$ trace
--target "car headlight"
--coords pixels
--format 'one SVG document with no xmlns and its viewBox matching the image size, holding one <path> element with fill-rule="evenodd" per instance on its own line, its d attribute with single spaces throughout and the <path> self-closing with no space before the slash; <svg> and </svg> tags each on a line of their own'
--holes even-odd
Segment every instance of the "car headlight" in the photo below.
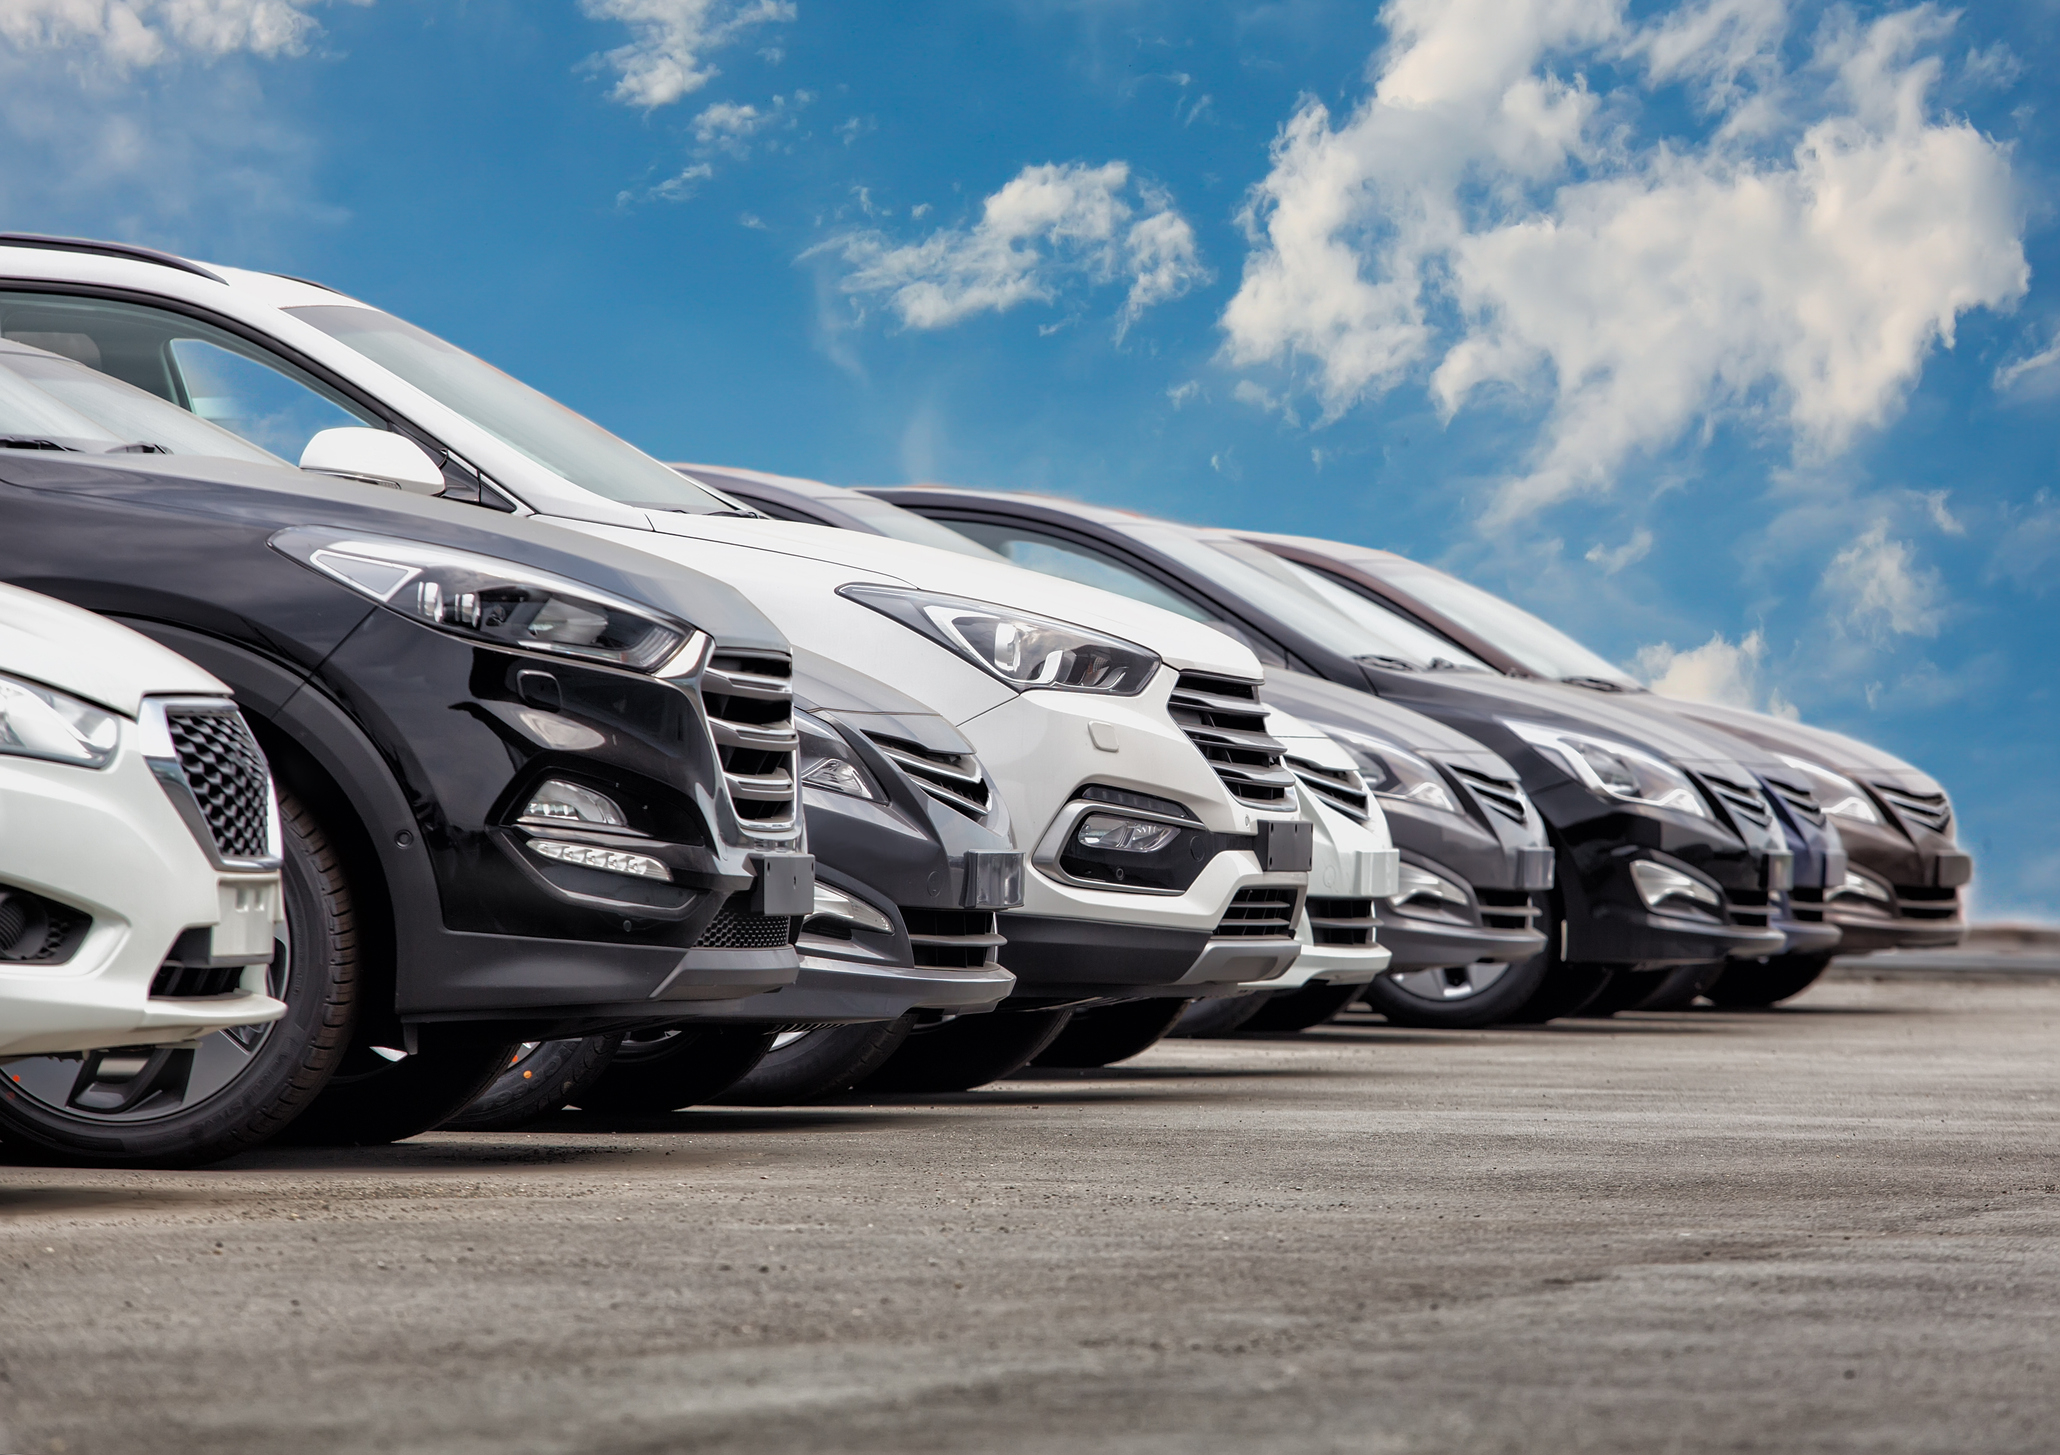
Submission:
<svg viewBox="0 0 2060 1455">
<path fill-rule="evenodd" d="M 271 547 L 410 619 L 465 637 L 501 646 L 545 652 L 643 672 L 661 673 L 687 650 L 697 657 L 702 639 L 691 627 L 578 582 L 493 557 L 385 537 L 290 527 L 271 536 Z"/>
<path fill-rule="evenodd" d="M 1687 775 L 1670 763 L 1629 745 L 1576 732 L 1507 719 L 1504 724 L 1537 749 L 1549 754 L 1592 791 L 1629 802 L 1671 809 L 1698 817 L 1708 817 L 1708 811 Z"/>
<path fill-rule="evenodd" d="M 882 801 L 886 795 L 876 790 L 870 776 L 851 759 L 845 739 L 831 725 L 797 708 L 792 715 L 801 745 L 801 781 L 806 785 L 870 801 Z"/>
<path fill-rule="evenodd" d="M 31 682 L 0 676 L 0 753 L 101 768 L 112 762 L 119 744 L 119 718 L 69 695 Z"/>
<path fill-rule="evenodd" d="M 1437 770 L 1426 760 L 1384 741 L 1352 730 L 1326 725 L 1324 730 L 1358 762 L 1367 788 L 1378 797 L 1400 800 L 1456 814 L 1463 812 Z"/>
<path fill-rule="evenodd" d="M 1810 778 L 1814 796 L 1826 814 L 1865 824 L 1878 825 L 1882 822 L 1879 813 L 1863 790 L 1850 779 L 1811 761 L 1784 754 L 1781 759 Z"/>
<path fill-rule="evenodd" d="M 1052 689 L 1131 697 L 1142 691 L 1154 677 L 1161 659 L 1143 647 L 1090 629 L 998 605 L 918 591 L 863 584 L 840 586 L 839 595 L 887 615 L 950 649 L 1017 690 Z"/>
</svg>

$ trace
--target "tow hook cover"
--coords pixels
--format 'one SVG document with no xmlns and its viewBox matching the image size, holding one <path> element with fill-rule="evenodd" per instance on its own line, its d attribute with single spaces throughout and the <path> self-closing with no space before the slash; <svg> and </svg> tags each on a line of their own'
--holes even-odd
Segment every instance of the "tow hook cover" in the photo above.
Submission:
<svg viewBox="0 0 2060 1455">
<path fill-rule="evenodd" d="M 1265 820 L 1258 824 L 1258 856 L 1262 871 L 1272 873 L 1308 872 L 1313 866 L 1313 825 L 1304 820 L 1289 821 Z"/>
<path fill-rule="evenodd" d="M 973 910 L 999 910 L 1020 907 L 1024 901 L 1024 856 L 1020 851 L 968 850 L 964 855 L 961 898 L 961 907 Z"/>
<path fill-rule="evenodd" d="M 814 910 L 814 857 L 804 853 L 766 853 L 758 855 L 759 877 L 754 895 L 756 912 L 776 916 L 807 916 Z"/>
<path fill-rule="evenodd" d="M 1973 864 L 1971 855 L 1967 851 L 1940 851 L 1934 862 L 1933 880 L 1935 887 L 1954 888 L 1968 884 L 1973 876 Z"/>
</svg>

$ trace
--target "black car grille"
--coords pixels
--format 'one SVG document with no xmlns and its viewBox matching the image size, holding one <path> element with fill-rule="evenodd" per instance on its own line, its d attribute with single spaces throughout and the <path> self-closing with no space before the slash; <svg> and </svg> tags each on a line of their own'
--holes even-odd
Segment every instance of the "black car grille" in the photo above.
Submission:
<svg viewBox="0 0 2060 1455">
<path fill-rule="evenodd" d="M 1479 908 L 1480 921 L 1484 927 L 1505 930 L 1527 930 L 1533 928 L 1540 911 L 1530 894 L 1524 891 L 1474 887 L 1474 892 Z"/>
<path fill-rule="evenodd" d="M 19 889 L 0 889 L 0 963 L 51 965 L 69 962 L 92 925 L 90 916 L 33 892 Z"/>
<path fill-rule="evenodd" d="M 1214 933 L 1219 937 L 1292 937 L 1299 891 L 1290 887 L 1251 887 L 1237 891 L 1225 917 Z"/>
<path fill-rule="evenodd" d="M 1370 798 L 1359 775 L 1354 770 L 1326 768 L 1302 758 L 1288 756 L 1285 760 L 1286 765 L 1300 782 L 1323 801 L 1357 823 L 1367 824 L 1370 814 Z"/>
<path fill-rule="evenodd" d="M 177 760 L 211 834 L 217 854 L 224 859 L 261 859 L 269 854 L 269 775 L 266 759 L 240 714 L 231 707 L 218 710 L 176 708 L 167 710 L 166 722 Z"/>
<path fill-rule="evenodd" d="M 777 948 L 794 943 L 799 933 L 803 917 L 760 914 L 733 908 L 726 904 L 709 924 L 697 942 L 697 948 L 744 949 L 760 949 Z"/>
<path fill-rule="evenodd" d="M 1952 820 L 1950 804 L 1943 793 L 1931 794 L 1919 794 L 1886 785 L 1876 784 L 1877 789 L 1893 809 L 1907 822 L 1940 834 L 1945 833 Z"/>
<path fill-rule="evenodd" d="M 995 952 L 1007 941 L 996 931 L 997 917 L 993 912 L 901 907 L 900 912 L 909 937 L 913 962 L 917 967 L 940 968 L 981 968 L 993 962 Z"/>
<path fill-rule="evenodd" d="M 870 732 L 866 736 L 930 797 L 977 822 L 983 821 L 991 809 L 991 791 L 975 755 L 937 752 L 907 740 Z"/>
<path fill-rule="evenodd" d="M 1326 897 L 1311 896 L 1306 903 L 1313 940 L 1318 945 L 1366 946 L 1373 944 L 1376 925 L 1372 898 Z"/>
<path fill-rule="evenodd" d="M 1960 914 L 1959 891 L 1955 888 L 1942 888 L 1923 886 L 1895 886 L 1898 913 L 1904 918 L 1923 921 L 1953 920 Z"/>
<path fill-rule="evenodd" d="M 1748 928 L 1765 928 L 1770 924 L 1772 906 L 1770 893 L 1763 889 L 1739 889 L 1725 890 L 1730 904 L 1730 920 L 1735 925 Z"/>
<path fill-rule="evenodd" d="M 239 965 L 214 967 L 206 966 L 189 966 L 167 961 L 154 976 L 150 991 L 151 998 L 203 998 L 230 995 L 240 991 L 244 967 Z"/>
<path fill-rule="evenodd" d="M 1705 785 L 1732 817 L 1764 827 L 1772 823 L 1771 809 L 1755 786 L 1721 778 L 1704 772 L 1701 776 Z"/>
<path fill-rule="evenodd" d="M 1483 807 L 1519 825 L 1528 821 L 1527 801 L 1518 783 L 1512 780 L 1499 778 L 1456 764 L 1449 764 L 1450 769 Z"/>
<path fill-rule="evenodd" d="M 791 662 L 779 656 L 717 653 L 701 676 L 702 698 L 734 811 L 748 829 L 775 831 L 791 828 L 796 820 L 795 760 L 800 739 L 792 724 Z"/>
<path fill-rule="evenodd" d="M 1258 683 L 1191 672 L 1180 674 L 1168 703 L 1171 716 L 1200 750 L 1233 796 L 1244 803 L 1281 809 L 1292 805 L 1296 777 L 1284 765 L 1285 748 L 1265 731 L 1265 709 L 1258 700 Z"/>
<path fill-rule="evenodd" d="M 1763 778 L 1763 783 L 1777 795 L 1797 816 L 1813 824 L 1822 824 L 1825 820 L 1823 809 L 1808 786 L 1792 781 L 1772 778 Z"/>
<path fill-rule="evenodd" d="M 1824 889 L 1820 886 L 1796 886 L 1788 890 L 1788 911 L 1791 917 L 1800 922 L 1821 923 L 1824 919 Z"/>
</svg>

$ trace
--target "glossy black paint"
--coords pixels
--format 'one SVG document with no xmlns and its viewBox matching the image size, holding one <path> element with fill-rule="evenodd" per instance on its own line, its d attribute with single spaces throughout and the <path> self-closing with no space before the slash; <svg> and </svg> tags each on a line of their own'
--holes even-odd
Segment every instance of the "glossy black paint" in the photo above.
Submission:
<svg viewBox="0 0 2060 1455">
<path fill-rule="evenodd" d="M 540 567 L 653 607 L 710 634 L 721 649 L 786 655 L 781 634 L 731 588 L 611 545 L 522 520 L 285 469 L 182 457 L 87 457 L 0 451 L 0 518 L 9 542 L 0 569 L 6 580 L 115 617 L 176 649 L 232 685 L 285 783 L 348 822 L 376 979 L 389 980 L 398 1020 L 505 1019 L 538 1028 L 680 1018 L 695 1000 L 756 994 L 794 979 L 795 951 L 690 949 L 727 895 L 750 889 L 753 853 L 794 845 L 758 839 L 731 813 L 692 677 L 675 683 L 565 658 L 482 647 L 399 616 L 267 546 L 282 527 L 323 525 L 444 545 Z M 686 892 L 657 904 L 621 875 L 543 873 L 523 852 L 511 823 L 536 780 L 561 770 L 624 801 L 650 850 L 673 865 Z M 560 711 L 545 712 L 522 697 L 521 672 L 548 672 L 560 689 Z"/>
</svg>

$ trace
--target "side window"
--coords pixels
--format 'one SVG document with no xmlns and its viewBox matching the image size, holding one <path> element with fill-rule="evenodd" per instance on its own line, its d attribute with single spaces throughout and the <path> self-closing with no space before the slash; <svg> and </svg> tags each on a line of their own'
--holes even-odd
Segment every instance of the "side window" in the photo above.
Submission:
<svg viewBox="0 0 2060 1455">
<path fill-rule="evenodd" d="M 944 523 L 1022 567 L 1113 592 L 1211 625 L 1249 646 L 1268 665 L 1285 666 L 1285 656 L 1237 626 L 1225 622 L 1203 608 L 1157 583 L 1143 572 L 1108 553 L 1065 538 L 1016 526 L 952 520 Z"/>
<path fill-rule="evenodd" d="M 170 401 L 291 462 L 297 462 L 310 437 L 326 428 L 349 426 L 385 427 L 385 423 L 286 361 L 228 331 L 172 311 L 120 301 L 23 292 L 0 292 L 0 337 L 61 354 Z"/>
</svg>

